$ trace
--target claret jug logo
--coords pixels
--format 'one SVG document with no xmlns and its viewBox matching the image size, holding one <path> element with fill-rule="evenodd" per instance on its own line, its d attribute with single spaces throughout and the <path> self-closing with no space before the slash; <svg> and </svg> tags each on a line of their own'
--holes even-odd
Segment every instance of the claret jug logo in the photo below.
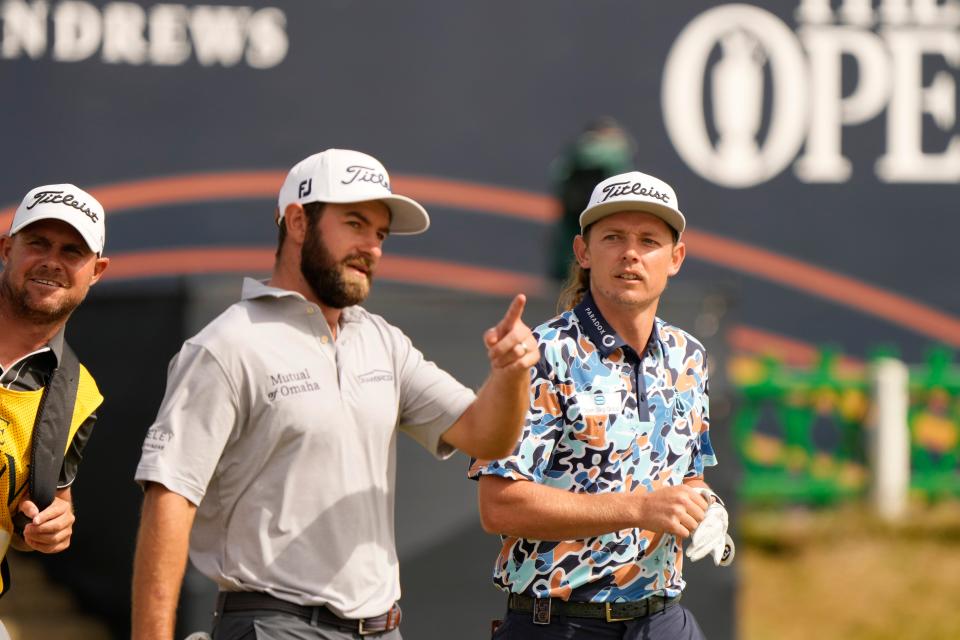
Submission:
<svg viewBox="0 0 960 640">
<path fill-rule="evenodd" d="M 674 42 L 665 65 L 662 90 L 662 106 L 667 132 L 677 151 L 690 168 L 708 180 L 727 187 L 746 188 L 768 181 L 791 165 L 798 180 L 810 183 L 842 183 L 850 179 L 854 163 L 871 162 L 879 180 L 891 183 L 943 183 L 960 181 L 960 136 L 956 135 L 957 71 L 960 66 L 960 1 L 946 0 L 801 0 L 793 13 L 798 28 L 793 30 L 779 17 L 756 6 L 744 4 L 721 5 L 705 11 L 688 24 Z M 844 129 L 879 117 L 885 117 L 885 150 L 879 158 L 867 158 L 842 146 Z"/>
</svg>

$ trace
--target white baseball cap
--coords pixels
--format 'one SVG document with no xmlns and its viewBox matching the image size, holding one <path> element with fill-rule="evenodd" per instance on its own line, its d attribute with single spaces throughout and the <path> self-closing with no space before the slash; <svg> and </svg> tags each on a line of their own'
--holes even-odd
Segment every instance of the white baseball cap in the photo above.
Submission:
<svg viewBox="0 0 960 640">
<path fill-rule="evenodd" d="M 677 197 L 672 187 L 658 178 L 637 171 L 633 171 L 608 178 L 601 182 L 594 188 L 588 205 L 580 215 L 579 222 L 582 230 L 606 216 L 623 211 L 640 211 L 650 213 L 659 217 L 680 235 L 685 230 L 685 218 L 678 208 Z"/>
<path fill-rule="evenodd" d="M 417 234 L 426 231 L 430 223 L 429 215 L 422 206 L 410 198 L 392 193 L 388 173 L 381 163 L 371 156 L 357 151 L 337 149 L 329 149 L 302 160 L 291 169 L 281 188 L 278 200 L 279 214 L 278 223 L 283 217 L 287 206 L 292 203 L 306 204 L 313 202 L 336 203 L 351 203 L 375 200 L 383 202 L 391 212 L 390 232 L 396 234 Z"/>
<path fill-rule="evenodd" d="M 77 230 L 91 250 L 98 255 L 102 254 L 105 242 L 105 214 L 102 205 L 90 194 L 72 184 L 54 184 L 37 187 L 28 192 L 16 210 L 8 235 L 13 235 L 32 223 L 46 219 L 56 219 L 68 223 Z"/>
</svg>

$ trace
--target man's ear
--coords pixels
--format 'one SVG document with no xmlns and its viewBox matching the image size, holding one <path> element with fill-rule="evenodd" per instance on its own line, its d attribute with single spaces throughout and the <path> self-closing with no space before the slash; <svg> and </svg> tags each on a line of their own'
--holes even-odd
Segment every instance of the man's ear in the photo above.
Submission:
<svg viewBox="0 0 960 640">
<path fill-rule="evenodd" d="M 672 248 L 671 260 L 671 264 L 668 272 L 668 276 L 673 276 L 678 273 L 685 257 L 685 245 L 682 241 L 678 241 Z"/>
<path fill-rule="evenodd" d="M 109 258 L 101 257 L 96 259 L 93 276 L 90 284 L 92 285 L 99 281 L 110 262 Z"/>
<path fill-rule="evenodd" d="M 590 269 L 590 260 L 588 247 L 585 238 L 581 235 L 576 235 L 573 241 L 573 248 L 576 259 L 581 268 L 586 269 Z"/>
<path fill-rule="evenodd" d="M 7 263 L 9 254 L 12 248 L 13 242 L 13 237 L 7 234 L 0 235 L 0 262 L 5 266 Z"/>
<path fill-rule="evenodd" d="M 287 233 L 287 237 L 297 245 L 303 245 L 306 235 L 308 223 L 305 211 L 302 205 L 298 203 L 289 203 L 285 209 L 284 213 L 284 217 Z"/>
</svg>

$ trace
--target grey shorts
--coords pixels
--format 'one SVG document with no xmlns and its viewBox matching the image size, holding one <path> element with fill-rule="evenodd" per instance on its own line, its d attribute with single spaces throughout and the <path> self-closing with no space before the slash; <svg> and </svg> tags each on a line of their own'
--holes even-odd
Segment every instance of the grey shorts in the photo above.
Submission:
<svg viewBox="0 0 960 640">
<path fill-rule="evenodd" d="M 509 612 L 501 625 L 491 637 L 495 640 L 563 640 L 578 639 L 643 640 L 706 640 L 692 613 L 677 604 L 665 610 L 645 617 L 627 621 L 610 623 L 602 620 L 561 616 L 555 616 L 547 626 L 534 624 L 530 613 Z"/>
<path fill-rule="evenodd" d="M 321 623 L 314 624 L 297 616 L 274 612 L 254 612 L 226 612 L 217 622 L 212 635 L 214 640 L 359 640 L 402 640 L 399 629 L 388 632 L 363 636 L 332 626 Z"/>
</svg>

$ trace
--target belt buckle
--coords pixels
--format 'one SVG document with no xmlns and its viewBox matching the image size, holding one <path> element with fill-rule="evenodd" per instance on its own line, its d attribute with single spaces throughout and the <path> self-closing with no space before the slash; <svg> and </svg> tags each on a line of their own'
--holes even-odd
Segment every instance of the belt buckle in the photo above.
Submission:
<svg viewBox="0 0 960 640">
<path fill-rule="evenodd" d="M 614 622 L 625 621 L 633 619 L 633 616 L 621 617 L 613 617 L 612 612 L 611 603 L 608 601 L 604 603 L 605 616 L 606 622 Z"/>
<path fill-rule="evenodd" d="M 364 636 L 392 631 L 399 627 L 401 615 L 398 605 L 394 603 L 386 614 L 386 620 L 383 628 L 369 629 L 365 628 L 366 619 L 359 619 L 358 624 L 358 635 Z"/>
</svg>

